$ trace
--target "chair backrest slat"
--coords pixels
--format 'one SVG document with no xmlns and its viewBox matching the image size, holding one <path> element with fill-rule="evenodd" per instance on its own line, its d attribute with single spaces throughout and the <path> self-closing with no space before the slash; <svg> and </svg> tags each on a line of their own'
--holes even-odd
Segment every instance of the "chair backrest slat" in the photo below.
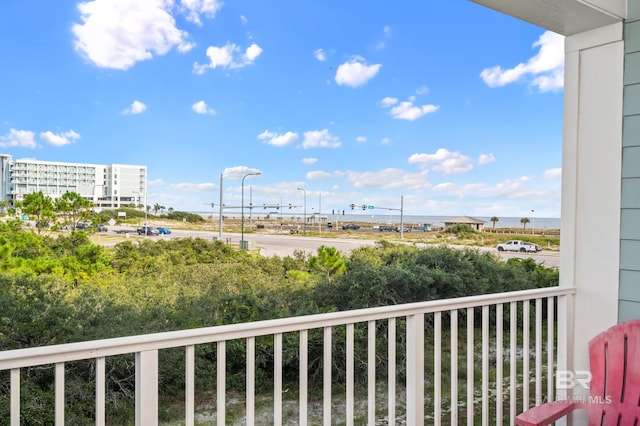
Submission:
<svg viewBox="0 0 640 426">
<path fill-rule="evenodd" d="M 589 345 L 592 379 L 590 385 L 590 400 L 584 405 L 589 415 L 591 425 L 639 425 L 640 405 L 640 320 L 616 325 L 592 339 Z"/>
</svg>

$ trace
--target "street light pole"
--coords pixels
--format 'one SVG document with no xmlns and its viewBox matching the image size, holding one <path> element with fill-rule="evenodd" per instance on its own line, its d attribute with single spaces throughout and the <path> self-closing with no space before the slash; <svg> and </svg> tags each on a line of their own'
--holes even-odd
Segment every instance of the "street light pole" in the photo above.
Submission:
<svg viewBox="0 0 640 426">
<path fill-rule="evenodd" d="M 222 208 L 223 200 L 223 173 L 221 173 L 220 176 L 220 184 L 219 205 L 219 240 L 222 240 L 223 220 L 223 206 Z"/>
<path fill-rule="evenodd" d="M 145 211 L 145 225 L 144 223 L 145 229 L 145 235 L 148 236 L 149 229 L 148 224 L 148 205 L 147 192 L 147 188 L 146 179 L 145 182 L 145 203 L 144 207 Z"/>
<path fill-rule="evenodd" d="M 319 192 L 319 200 L 318 219 L 318 230 L 320 235 L 321 233 L 322 220 L 321 209 L 321 204 L 322 206 L 321 197 L 321 192 Z"/>
<path fill-rule="evenodd" d="M 535 229 L 534 217 L 533 215 L 535 211 L 534 209 L 531 210 L 532 214 L 532 229 L 531 234 L 534 235 L 534 227 Z"/>
<path fill-rule="evenodd" d="M 297 190 L 299 190 L 303 191 L 304 195 L 304 215 L 303 217 L 304 219 L 303 231 L 305 236 L 306 234 L 306 227 L 307 223 L 306 216 L 306 190 L 303 188 L 297 188 Z"/>
<path fill-rule="evenodd" d="M 245 245 L 244 236 L 244 181 L 247 176 L 257 175 L 261 175 L 261 172 L 251 172 L 253 173 L 249 173 L 245 174 L 242 178 L 241 187 L 241 240 L 240 247 L 242 250 L 246 249 Z"/>
<path fill-rule="evenodd" d="M 134 208 L 135 210 L 139 209 L 140 199 L 141 201 L 141 195 L 139 191 L 132 191 L 132 193 L 137 195 L 137 196 L 134 200 Z M 140 219 L 139 215 L 137 215 L 138 221 L 138 227 L 140 224 Z"/>
</svg>

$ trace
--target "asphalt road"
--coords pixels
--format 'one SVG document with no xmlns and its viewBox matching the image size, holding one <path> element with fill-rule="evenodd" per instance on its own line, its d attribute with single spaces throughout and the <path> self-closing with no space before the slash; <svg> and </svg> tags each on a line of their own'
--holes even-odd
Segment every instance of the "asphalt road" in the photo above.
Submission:
<svg viewBox="0 0 640 426">
<path fill-rule="evenodd" d="M 253 251 L 259 251 L 260 255 L 285 257 L 294 255 L 296 251 L 306 252 L 311 254 L 315 253 L 318 247 L 322 245 L 331 246 L 347 254 L 355 248 L 375 244 L 376 240 L 371 240 L 340 238 L 330 238 L 308 237 L 303 235 L 275 234 L 252 234 L 245 234 L 245 241 L 248 241 L 249 249 Z M 532 258 L 547 267 L 559 267 L 560 257 L 559 252 L 544 250 L 538 253 L 503 252 L 499 252 L 494 248 L 486 247 L 479 250 L 492 252 L 505 260 L 513 257 Z M 169 239 L 174 238 L 202 238 L 210 240 L 218 239 L 218 232 L 206 231 L 172 230 L 172 234 L 168 235 L 141 237 L 137 238 Z M 223 233 L 222 240 L 232 245 L 239 246 L 241 237 L 240 233 Z M 110 227 L 109 233 L 121 227 Z M 417 246 L 425 246 L 418 243 Z M 453 244 L 452 247 L 460 247 Z"/>
</svg>

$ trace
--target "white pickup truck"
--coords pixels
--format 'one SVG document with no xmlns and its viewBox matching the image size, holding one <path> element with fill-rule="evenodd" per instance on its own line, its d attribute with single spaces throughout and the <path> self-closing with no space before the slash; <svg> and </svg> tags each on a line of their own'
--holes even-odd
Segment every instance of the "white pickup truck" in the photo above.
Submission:
<svg viewBox="0 0 640 426">
<path fill-rule="evenodd" d="M 497 245 L 497 251 L 506 251 L 529 252 L 536 252 L 541 251 L 541 247 L 533 243 L 527 242 L 520 240 L 510 240 L 506 242 Z"/>
</svg>

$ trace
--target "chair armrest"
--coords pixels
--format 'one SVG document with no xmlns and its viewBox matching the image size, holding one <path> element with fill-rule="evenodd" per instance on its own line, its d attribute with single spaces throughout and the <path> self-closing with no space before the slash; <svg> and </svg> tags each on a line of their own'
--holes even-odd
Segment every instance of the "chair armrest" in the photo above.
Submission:
<svg viewBox="0 0 640 426">
<path fill-rule="evenodd" d="M 516 425 L 523 426 L 546 426 L 565 416 L 573 410 L 580 408 L 580 404 L 572 401 L 555 401 L 557 402 L 548 403 L 534 407 L 517 416 L 515 420 Z"/>
</svg>

